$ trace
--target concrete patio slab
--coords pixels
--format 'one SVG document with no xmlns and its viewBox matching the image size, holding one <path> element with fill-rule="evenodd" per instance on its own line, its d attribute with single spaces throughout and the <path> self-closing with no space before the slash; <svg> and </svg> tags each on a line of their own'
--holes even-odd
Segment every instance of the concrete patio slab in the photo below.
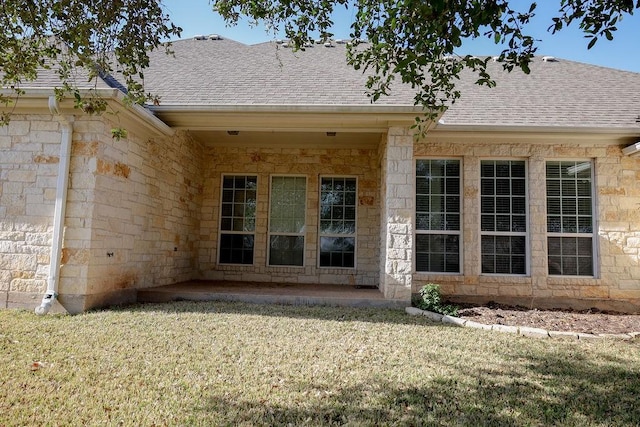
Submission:
<svg viewBox="0 0 640 427">
<path fill-rule="evenodd" d="M 175 284 L 137 290 L 137 302 L 202 301 L 239 301 L 262 304 L 315 305 L 365 307 L 403 308 L 408 305 L 409 301 L 385 299 L 381 292 L 376 288 L 360 288 L 346 285 L 269 283 L 221 281 L 191 281 Z"/>
</svg>

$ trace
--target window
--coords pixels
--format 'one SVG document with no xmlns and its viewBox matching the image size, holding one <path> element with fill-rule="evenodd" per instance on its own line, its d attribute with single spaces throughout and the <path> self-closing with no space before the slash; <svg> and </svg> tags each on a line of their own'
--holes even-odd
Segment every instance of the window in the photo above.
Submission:
<svg viewBox="0 0 640 427">
<path fill-rule="evenodd" d="M 320 189 L 320 219 L 319 242 L 319 267 L 338 267 L 353 268 L 355 264 L 356 202 L 357 189 L 355 178 L 338 178 L 327 177 L 321 178 Z"/>
<path fill-rule="evenodd" d="M 303 266 L 304 253 L 306 206 L 306 178 L 294 176 L 273 176 L 271 180 L 271 198 L 269 220 L 269 265 L 278 266 Z"/>
<path fill-rule="evenodd" d="M 257 176 L 223 176 L 220 229 L 219 262 L 225 264 L 252 264 L 254 252 Z"/>
<path fill-rule="evenodd" d="M 426 159 L 416 161 L 416 271 L 460 273 L 460 226 L 461 222 L 460 195 L 460 160 Z"/>
<path fill-rule="evenodd" d="M 481 235 L 482 273 L 491 274 L 516 274 L 523 275 L 527 273 L 527 209 L 526 186 L 526 169 L 524 161 L 491 161 L 481 161 Z"/>
<path fill-rule="evenodd" d="M 592 163 L 588 161 L 555 161 L 546 163 L 547 219 L 548 269 L 550 275 L 594 276 L 593 249 L 593 196 Z"/>
</svg>

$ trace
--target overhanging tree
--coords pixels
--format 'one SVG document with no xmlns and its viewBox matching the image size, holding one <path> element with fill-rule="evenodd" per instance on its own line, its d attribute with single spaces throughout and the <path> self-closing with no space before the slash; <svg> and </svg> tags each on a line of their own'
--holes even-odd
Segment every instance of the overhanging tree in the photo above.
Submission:
<svg viewBox="0 0 640 427">
<path fill-rule="evenodd" d="M 17 97 L 23 93 L 22 86 L 37 79 L 38 73 L 45 69 L 53 69 L 57 74 L 61 83 L 56 89 L 57 97 L 72 96 L 75 100 L 76 106 L 88 113 L 100 113 L 106 109 L 106 102 L 91 91 L 79 91 L 79 78 L 83 78 L 82 86 L 96 84 L 99 76 L 119 72 L 127 89 L 126 102 L 144 103 L 153 97 L 144 91 L 144 70 L 149 64 L 149 52 L 160 47 L 170 53 L 170 46 L 162 42 L 166 39 L 179 36 L 181 29 L 173 24 L 157 0 L 3 0 L 0 4 L 0 87 L 11 89 Z M 0 104 L 9 105 L 14 102 L 9 95 L 0 93 Z M 7 124 L 10 115 L 4 111 L 0 117 L 0 124 Z"/>
<path fill-rule="evenodd" d="M 516 2 L 507 0 L 303 0 L 296 1 L 246 0 L 214 0 L 214 7 L 228 22 L 235 23 L 243 16 L 258 22 L 263 22 L 275 32 L 283 31 L 295 47 L 302 49 L 309 38 L 316 34 L 321 38 L 331 38 L 332 14 L 338 7 L 355 10 L 351 36 L 356 42 L 349 45 L 347 56 L 350 64 L 357 69 L 373 71 L 366 84 L 370 97 L 374 101 L 390 92 L 392 82 L 397 79 L 415 88 L 415 104 L 423 107 L 428 119 L 432 118 L 461 96 L 455 85 L 462 71 L 467 68 L 477 75 L 476 83 L 489 86 L 496 85 L 487 71 L 488 58 L 454 55 L 465 39 L 485 37 L 504 47 L 497 59 L 508 72 L 517 68 L 529 74 L 529 65 L 537 49 L 538 41 L 526 33 L 527 25 L 536 12 L 537 4 L 533 2 L 518 2 L 525 10 L 512 7 Z M 557 16 L 549 23 L 549 32 L 555 33 L 575 22 L 590 40 L 587 47 L 591 49 L 600 37 L 613 38 L 617 23 L 640 7 L 640 0 L 559 0 Z M 358 45 L 357 40 L 367 40 L 367 45 Z"/>
<path fill-rule="evenodd" d="M 477 83 L 490 86 L 496 85 L 487 71 L 488 58 L 468 56 L 456 57 L 455 52 L 467 38 L 487 37 L 504 47 L 498 59 L 506 70 L 519 69 L 526 73 L 537 48 L 537 40 L 526 33 L 527 25 L 536 12 L 536 3 L 525 2 L 525 9 L 514 8 L 515 1 L 503 0 L 212 0 L 213 8 L 232 25 L 244 17 L 263 23 L 275 34 L 283 32 L 295 48 L 301 49 L 312 39 L 331 38 L 332 14 L 338 7 L 355 11 L 350 33 L 353 40 L 348 49 L 348 61 L 356 69 L 369 71 L 367 89 L 372 101 L 388 94 L 395 79 L 414 87 L 416 105 L 422 106 L 428 118 L 432 118 L 461 95 L 455 84 L 462 71 L 468 69 L 477 75 Z M 39 68 L 53 68 L 59 73 L 60 85 L 56 92 L 59 97 L 70 95 L 75 98 L 77 107 L 91 113 L 104 111 L 106 103 L 79 90 L 74 70 L 83 69 L 88 80 L 97 81 L 98 76 L 119 70 L 127 88 L 127 100 L 141 104 L 153 100 L 153 95 L 144 92 L 144 70 L 149 64 L 148 51 L 160 48 L 170 52 L 170 46 L 163 41 L 180 35 L 181 29 L 172 24 L 159 0 L 4 0 L 0 6 L 0 83 L 19 95 L 25 82 L 36 79 Z M 640 0 L 558 0 L 558 13 L 549 24 L 549 31 L 555 33 L 572 24 L 578 25 L 589 39 L 586 48 L 591 48 L 601 36 L 612 40 L 619 21 L 640 8 Z M 9 96 L 0 94 L 0 102 L 11 103 Z M 5 123 L 9 117 L 5 114 L 1 118 Z"/>
</svg>

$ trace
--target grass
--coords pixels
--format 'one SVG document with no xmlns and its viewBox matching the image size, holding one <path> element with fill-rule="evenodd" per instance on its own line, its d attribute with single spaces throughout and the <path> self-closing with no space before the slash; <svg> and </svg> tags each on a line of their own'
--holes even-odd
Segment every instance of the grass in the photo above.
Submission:
<svg viewBox="0 0 640 427">
<path fill-rule="evenodd" d="M 139 425 L 143 426 L 222 425 L 409 425 L 449 426 L 506 425 L 632 426 L 640 424 L 637 398 L 640 394 L 640 342 L 608 341 L 539 340 L 433 323 L 394 310 L 184 302 L 172 304 L 144 305 L 95 312 L 74 316 L 52 315 L 40 318 L 27 311 L 0 311 L 0 426 L 47 425 Z"/>
</svg>

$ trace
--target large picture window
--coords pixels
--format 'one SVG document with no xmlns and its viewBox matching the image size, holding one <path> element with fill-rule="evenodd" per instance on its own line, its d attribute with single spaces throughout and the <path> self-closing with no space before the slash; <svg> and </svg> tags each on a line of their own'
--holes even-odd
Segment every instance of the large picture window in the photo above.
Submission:
<svg viewBox="0 0 640 427">
<path fill-rule="evenodd" d="M 252 264 L 254 252 L 257 179 L 257 176 L 223 176 L 220 227 L 219 262 L 223 264 Z"/>
<path fill-rule="evenodd" d="M 271 181 L 271 189 L 269 223 L 269 265 L 278 266 L 303 266 L 304 258 L 304 252 L 306 219 L 306 177 L 290 176 L 272 176 Z"/>
<path fill-rule="evenodd" d="M 461 223 L 460 172 L 460 161 L 445 159 L 421 159 L 416 161 L 416 271 L 456 273 L 460 273 L 460 227 Z"/>
<path fill-rule="evenodd" d="M 523 275 L 527 274 L 527 211 L 526 166 L 524 161 L 494 160 L 481 161 L 481 235 L 482 273 L 489 274 L 512 274 Z"/>
<path fill-rule="evenodd" d="M 322 177 L 320 185 L 320 200 L 319 267 L 336 267 L 353 268 L 355 264 L 356 226 L 356 204 L 357 186 L 355 178 L 330 177 Z"/>
<path fill-rule="evenodd" d="M 550 275 L 594 276 L 593 247 L 593 194 L 592 161 L 552 161 L 546 163 L 547 219 L 548 271 Z"/>
</svg>

